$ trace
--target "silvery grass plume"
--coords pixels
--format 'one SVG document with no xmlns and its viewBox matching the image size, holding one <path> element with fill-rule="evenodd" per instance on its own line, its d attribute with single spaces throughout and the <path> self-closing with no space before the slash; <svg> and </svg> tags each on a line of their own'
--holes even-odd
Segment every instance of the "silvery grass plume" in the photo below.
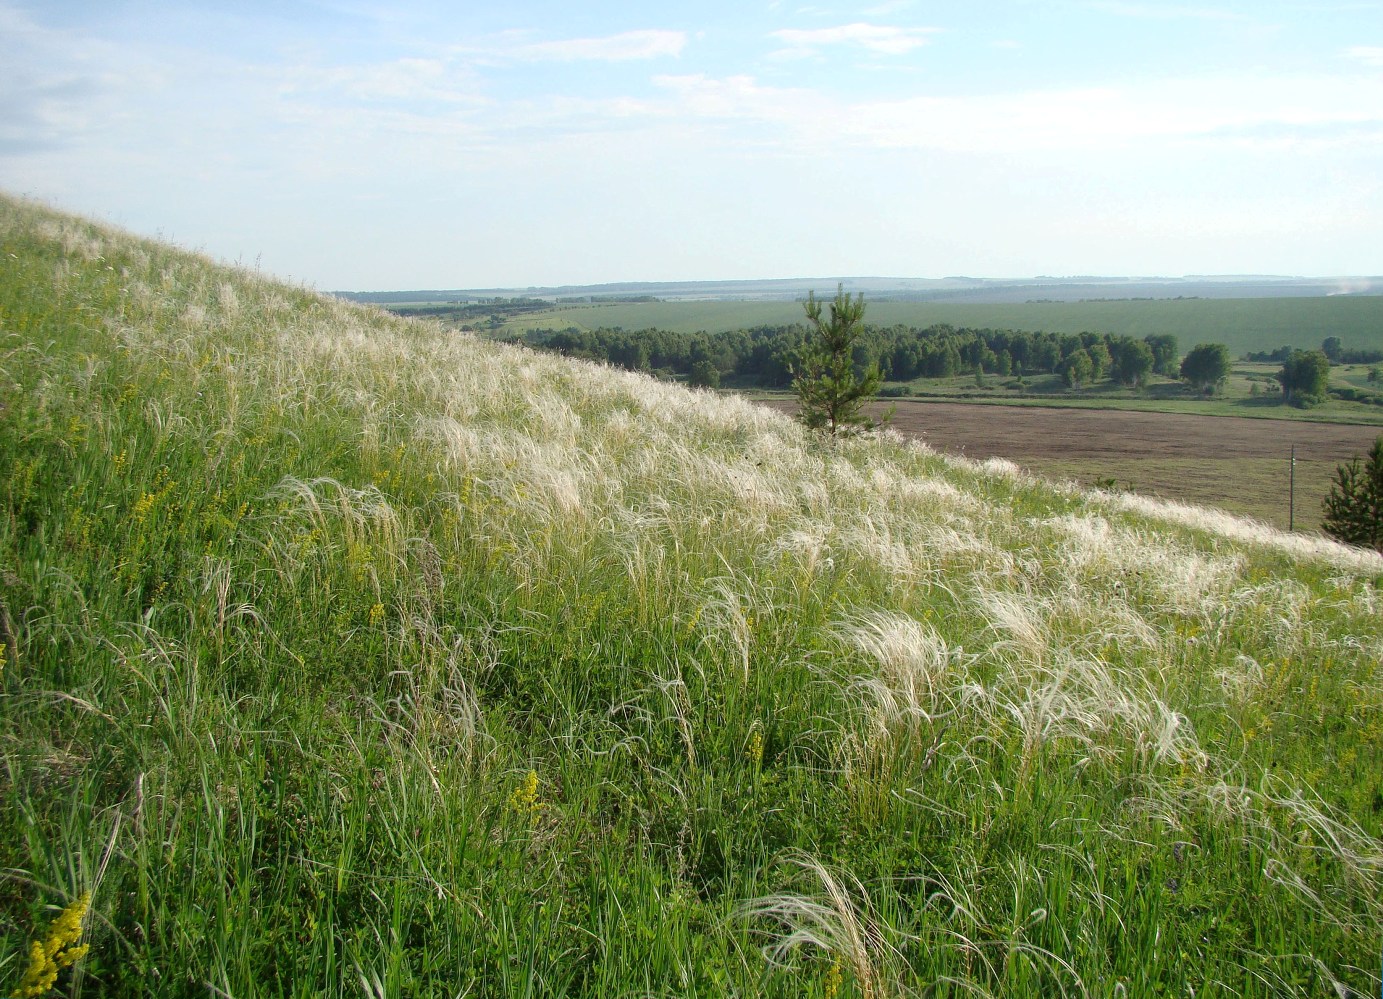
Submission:
<svg viewBox="0 0 1383 999">
<path fill-rule="evenodd" d="M 1152 519 L 1172 523 L 1255 546 L 1273 548 L 1297 558 L 1325 562 L 1354 572 L 1369 573 L 1383 572 L 1383 555 L 1366 549 L 1344 545 L 1321 536 L 1285 532 L 1252 520 L 1213 509 L 1169 500 L 1157 499 L 1133 493 L 1106 493 L 1097 491 L 1091 494 L 1094 500 L 1115 509 L 1134 512 Z"/>
<path fill-rule="evenodd" d="M 881 922 L 863 885 L 852 874 L 834 869 L 806 853 L 789 853 L 780 862 L 801 869 L 819 887 L 816 894 L 783 893 L 749 900 L 738 906 L 737 916 L 755 923 L 768 922 L 779 927 L 764 951 L 772 961 L 782 962 L 798 949 L 813 949 L 833 958 L 842 958 L 851 969 L 860 992 L 867 999 L 884 999 L 898 993 L 895 966 L 902 958 L 895 942 L 896 934 Z"/>
<path fill-rule="evenodd" d="M 846 685 L 846 696 L 865 705 L 870 729 L 883 735 L 899 727 L 913 730 L 951 714 L 963 700 L 966 692 L 962 649 L 950 647 L 935 630 L 913 619 L 889 612 L 875 612 L 835 626 L 837 639 L 865 654 L 877 669 L 851 678 Z"/>
</svg>

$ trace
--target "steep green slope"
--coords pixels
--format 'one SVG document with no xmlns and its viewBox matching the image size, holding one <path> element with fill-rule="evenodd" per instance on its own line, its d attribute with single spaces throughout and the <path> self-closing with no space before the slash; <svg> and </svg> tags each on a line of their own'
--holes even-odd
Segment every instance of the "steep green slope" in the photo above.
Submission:
<svg viewBox="0 0 1383 999">
<path fill-rule="evenodd" d="M 496 345 L 345 304 L 8 200 L 0 205 L 0 587 L 5 661 L 0 699 L 0 987 L 16 988 L 58 908 L 91 891 L 82 957 L 55 986 L 113 995 L 979 995 L 1376 994 L 1383 897 L 1383 559 L 1197 510 L 1053 488 L 1000 463 L 958 462 L 892 436 L 826 445 L 767 409 Z"/>
</svg>

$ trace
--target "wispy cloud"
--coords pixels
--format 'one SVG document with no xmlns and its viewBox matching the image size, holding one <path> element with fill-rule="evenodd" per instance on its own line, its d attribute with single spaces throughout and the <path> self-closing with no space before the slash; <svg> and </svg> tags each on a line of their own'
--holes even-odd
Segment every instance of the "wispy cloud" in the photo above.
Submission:
<svg viewBox="0 0 1383 999">
<path fill-rule="evenodd" d="M 531 43 L 514 47 L 507 54 L 518 59 L 536 61 L 622 61 L 643 60 L 680 55 L 687 41 L 686 32 L 650 29 L 629 31 L 602 37 L 580 38 Z"/>
<path fill-rule="evenodd" d="M 116 45 L 37 25 L 26 13 L 7 5 L 0 5 L 0 153 L 15 155 L 68 147 L 121 118 L 120 102 L 134 94 L 158 88 L 166 80 L 161 67 L 147 59 L 143 53 L 126 54 Z"/>
<path fill-rule="evenodd" d="M 1363 139 L 1376 144 L 1383 135 L 1383 105 L 1354 79 L 1339 77 L 1243 77 L 1225 79 L 1205 78 L 1172 79 L 1132 88 L 1105 87 L 1008 94 L 877 102 L 855 108 L 850 121 L 873 144 L 975 151 L 1116 149 L 1175 142 L 1232 146 L 1293 144 L 1299 146 Z"/>
<path fill-rule="evenodd" d="M 1363 63 L 1369 66 L 1383 68 L 1383 46 L 1352 46 L 1346 50 L 1345 55 L 1349 58 Z"/>
<path fill-rule="evenodd" d="M 1087 5 L 1092 9 L 1124 17 L 1163 20 L 1243 21 L 1249 19 L 1241 13 L 1221 8 L 1173 4 L 1126 2 L 1122 0 L 1093 0 Z"/>
<path fill-rule="evenodd" d="M 753 134 L 761 140 L 763 126 L 776 126 L 795 136 L 812 134 L 824 114 L 838 119 L 863 148 L 924 149 L 967 153 L 1068 152 L 1124 149 L 1177 142 L 1231 146 L 1319 146 L 1342 142 L 1383 144 L 1383 103 L 1351 77 L 1257 77 L 1168 79 L 1137 87 L 1098 87 L 956 96 L 926 96 L 845 103 L 813 90 L 764 86 L 748 75 L 723 78 L 689 75 L 656 77 L 655 82 L 674 98 L 662 114 L 682 120 L 713 119 L 754 122 Z"/>
<path fill-rule="evenodd" d="M 791 125 L 810 120 L 826 105 L 822 95 L 807 89 L 762 86 L 750 75 L 737 75 L 719 79 L 700 74 L 664 75 L 654 77 L 653 82 L 672 96 L 673 106 L 666 109 L 666 113 L 682 118 L 745 119 Z"/>
<path fill-rule="evenodd" d="M 785 43 L 787 47 L 775 54 L 782 56 L 799 56 L 815 54 L 822 48 L 835 45 L 855 46 L 877 54 L 902 55 L 927 44 L 938 29 L 889 26 L 858 22 L 845 25 L 818 29 L 785 29 L 774 32 L 773 36 Z"/>
<path fill-rule="evenodd" d="M 312 92 L 335 95 L 338 99 L 350 102 L 422 102 L 430 104 L 471 104 L 479 102 L 473 77 L 447 60 L 433 58 L 407 58 L 392 61 L 359 65 L 340 65 L 332 66 L 302 65 L 286 67 L 282 72 L 278 90 L 284 95 Z"/>
</svg>

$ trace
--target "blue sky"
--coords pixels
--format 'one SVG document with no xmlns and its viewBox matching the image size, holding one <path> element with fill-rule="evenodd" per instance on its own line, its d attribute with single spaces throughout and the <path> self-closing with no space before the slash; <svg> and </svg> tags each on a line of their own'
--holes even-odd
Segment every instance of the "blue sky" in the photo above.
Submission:
<svg viewBox="0 0 1383 999">
<path fill-rule="evenodd" d="M 1383 1 L 1157 3 L 1146 0 L 1018 0 L 979 2 L 570 4 L 251 0 L 228 4 L 0 0 L 0 187 L 327 289 L 506 287 L 571 283 L 856 275 L 1025 277 L 1038 275 L 1383 274 Z"/>
</svg>

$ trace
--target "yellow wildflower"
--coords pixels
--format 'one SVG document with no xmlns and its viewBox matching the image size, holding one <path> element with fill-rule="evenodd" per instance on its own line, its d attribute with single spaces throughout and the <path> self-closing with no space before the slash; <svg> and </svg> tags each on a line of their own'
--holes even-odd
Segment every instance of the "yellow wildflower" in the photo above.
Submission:
<svg viewBox="0 0 1383 999">
<path fill-rule="evenodd" d="M 837 957 L 826 973 L 824 984 L 824 993 L 825 999 L 834 999 L 838 996 L 843 983 L 842 966 L 841 958 Z"/>
<path fill-rule="evenodd" d="M 88 945 L 76 945 L 83 932 L 82 923 L 91 901 L 91 892 L 86 892 L 64 908 L 54 921 L 44 942 L 33 940 L 30 949 L 30 962 L 18 988 L 11 993 L 12 999 L 34 999 L 45 994 L 53 988 L 59 971 L 73 964 L 87 953 Z"/>
<path fill-rule="evenodd" d="M 530 769 L 522 781 L 513 791 L 510 798 L 510 807 L 515 811 L 529 816 L 535 819 L 542 806 L 538 799 L 539 777 L 536 770 Z"/>
<path fill-rule="evenodd" d="M 762 762 L 764 750 L 764 741 L 761 732 L 755 730 L 751 735 L 745 753 L 746 757 L 753 766 L 757 768 Z"/>
</svg>

